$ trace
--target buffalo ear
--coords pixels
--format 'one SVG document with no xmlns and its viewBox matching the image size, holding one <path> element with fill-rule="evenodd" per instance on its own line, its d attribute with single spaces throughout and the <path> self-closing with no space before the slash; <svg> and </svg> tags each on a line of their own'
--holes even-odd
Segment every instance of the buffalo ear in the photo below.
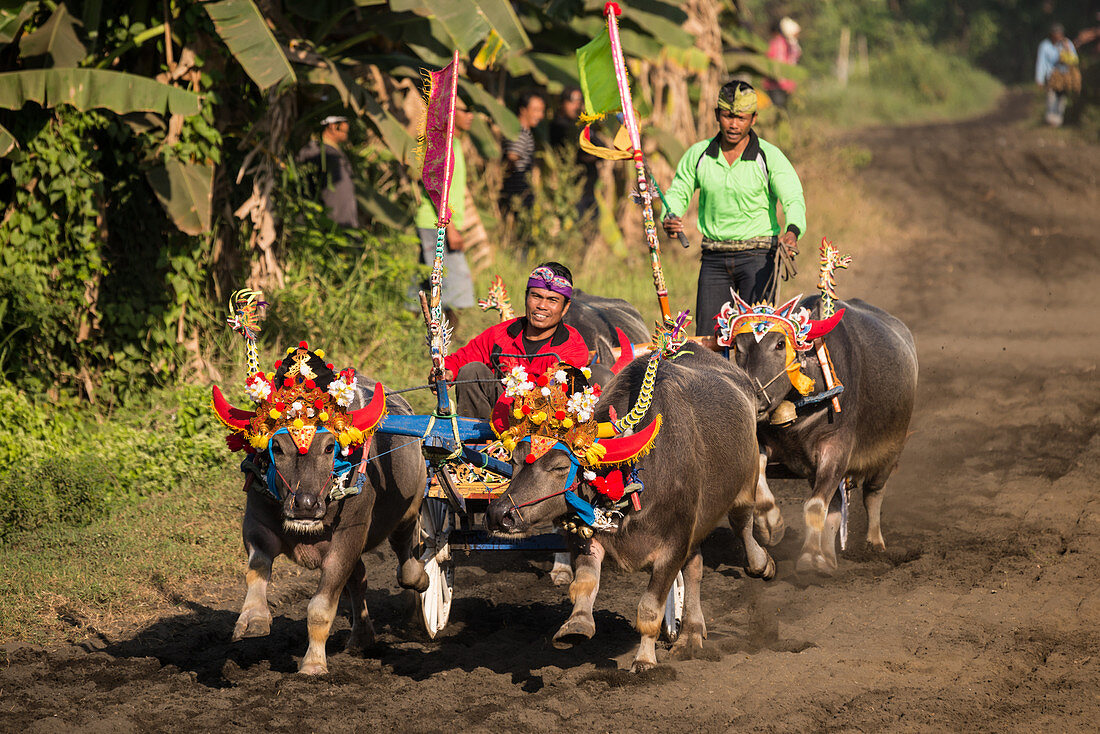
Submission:
<svg viewBox="0 0 1100 734">
<path fill-rule="evenodd" d="M 218 386 L 212 385 L 212 404 L 216 415 L 225 426 L 235 431 L 246 431 L 250 426 L 250 421 L 256 413 L 237 408 L 228 403 Z"/>
</svg>

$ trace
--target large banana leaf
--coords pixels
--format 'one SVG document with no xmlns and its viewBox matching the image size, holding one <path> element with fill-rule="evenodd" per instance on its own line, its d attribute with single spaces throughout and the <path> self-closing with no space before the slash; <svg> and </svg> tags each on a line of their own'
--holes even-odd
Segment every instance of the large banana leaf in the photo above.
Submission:
<svg viewBox="0 0 1100 734">
<path fill-rule="evenodd" d="M 27 1 L 12 7 L 0 7 L 0 45 L 10 44 L 22 26 L 33 14 L 37 6 L 36 2 Z"/>
<path fill-rule="evenodd" d="M 493 30 L 500 36 L 506 46 L 512 50 L 522 50 L 531 48 L 531 42 L 513 8 L 512 3 L 507 0 L 475 0 L 476 5 Z"/>
<path fill-rule="evenodd" d="M 571 58 L 551 53 L 530 53 L 523 55 L 512 55 L 507 58 L 505 68 L 513 76 L 531 75 L 537 83 L 545 87 L 550 94 L 559 94 L 566 86 L 577 86 L 579 82 L 576 62 Z"/>
<path fill-rule="evenodd" d="M 521 51 L 531 47 L 531 43 L 511 3 L 506 0 L 435 0 L 429 3 L 422 0 L 391 0 L 390 6 L 393 11 L 411 11 L 424 17 L 431 17 L 441 24 L 451 45 L 466 54 L 477 44 L 485 40 L 494 29 L 505 45 L 512 51 Z"/>
<path fill-rule="evenodd" d="M 0 73 L 0 108 L 19 110 L 29 100 L 46 107 L 69 104 L 82 111 L 98 108 L 105 108 L 119 114 L 146 112 L 192 115 L 200 113 L 201 101 L 197 94 L 141 76 L 108 70 L 84 68 L 54 68 Z"/>
<path fill-rule="evenodd" d="M 267 25 L 262 14 L 251 0 L 219 0 L 202 5 L 214 24 L 218 34 L 251 79 L 263 92 L 283 81 L 296 82 L 294 70 Z"/>
<path fill-rule="evenodd" d="M 150 169 L 145 173 L 157 197 L 172 220 L 181 231 L 189 235 L 197 235 L 210 232 L 214 166 L 200 163 L 185 164 L 177 160 L 168 160 L 163 164 Z"/>
<path fill-rule="evenodd" d="M 406 227 L 410 224 L 411 218 L 408 211 L 381 194 L 375 188 L 369 188 L 365 191 L 358 192 L 356 197 L 359 204 L 371 215 L 372 219 L 380 221 L 390 227 L 397 229 Z"/>
<path fill-rule="evenodd" d="M 733 74 L 742 69 L 748 69 L 762 76 L 776 79 L 783 78 L 795 81 L 804 81 L 808 76 L 808 72 L 802 67 L 779 62 L 756 53 L 748 52 L 726 52 L 723 56 L 729 74 Z"/>
<path fill-rule="evenodd" d="M 27 57 L 49 54 L 55 67 L 74 67 L 86 56 L 86 49 L 77 36 L 74 27 L 78 22 L 69 13 L 64 3 L 60 3 L 45 23 L 37 30 L 23 37 L 20 43 L 20 55 Z"/>
<path fill-rule="evenodd" d="M 379 104 L 371 92 L 358 84 L 354 78 L 340 70 L 336 64 L 327 59 L 328 66 L 310 69 L 305 78 L 311 83 L 331 86 L 338 92 L 344 105 L 351 108 L 358 113 L 366 115 L 391 153 L 400 160 L 405 161 L 414 146 L 413 140 L 404 127 L 394 116 Z"/>
<path fill-rule="evenodd" d="M 622 11 L 620 22 L 627 21 L 634 24 L 646 34 L 655 39 L 660 39 L 661 44 L 688 47 L 695 45 L 695 37 L 683 29 L 682 25 L 687 19 L 687 14 L 680 8 L 678 3 L 665 2 L 661 0 L 630 0 L 619 4 Z M 602 14 L 605 4 L 604 0 L 586 0 L 585 9 Z M 624 38 L 624 50 L 631 53 L 626 47 L 626 42 Z"/>
<path fill-rule="evenodd" d="M 475 106 L 479 107 L 487 113 L 490 119 L 498 125 L 505 139 L 514 139 L 518 136 L 520 129 L 519 121 L 515 114 L 482 87 L 460 77 L 459 84 L 465 96 L 469 98 Z"/>
</svg>

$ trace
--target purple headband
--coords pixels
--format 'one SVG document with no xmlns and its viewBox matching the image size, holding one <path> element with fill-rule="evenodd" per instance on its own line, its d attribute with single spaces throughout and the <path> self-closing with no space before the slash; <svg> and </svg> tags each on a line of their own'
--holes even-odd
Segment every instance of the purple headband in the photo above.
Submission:
<svg viewBox="0 0 1100 734">
<path fill-rule="evenodd" d="M 562 295 L 568 299 L 572 298 L 572 284 L 565 278 L 555 274 L 551 268 L 545 266 L 536 268 L 530 275 L 526 287 L 529 289 L 533 287 L 549 290 Z"/>
</svg>

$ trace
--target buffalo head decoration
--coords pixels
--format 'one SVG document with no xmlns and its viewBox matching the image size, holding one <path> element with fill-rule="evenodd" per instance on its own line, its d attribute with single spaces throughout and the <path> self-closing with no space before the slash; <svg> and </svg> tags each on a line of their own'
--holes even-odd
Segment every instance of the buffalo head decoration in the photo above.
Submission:
<svg viewBox="0 0 1100 734">
<path fill-rule="evenodd" d="M 731 290 L 733 300 L 724 304 L 716 318 L 717 344 L 729 348 L 738 334 L 751 333 L 758 344 L 769 332 L 778 332 L 784 336 L 786 355 L 785 369 L 792 384 L 802 395 L 809 395 L 814 389 L 814 381 L 802 374 L 796 352 L 803 352 L 812 349 L 812 341 L 830 332 L 843 317 L 844 308 L 825 320 L 812 320 L 807 308 L 797 308 L 802 296 L 801 294 L 777 307 L 762 303 L 751 306 Z"/>
<path fill-rule="evenodd" d="M 356 395 L 357 379 L 353 367 L 336 373 L 332 364 L 323 362 L 323 350 L 310 351 L 305 341 L 296 348 L 288 348 L 286 357 L 275 363 L 273 372 L 255 372 L 246 379 L 245 391 L 257 405 L 252 411 L 230 406 L 217 385 L 212 388 L 214 412 L 224 426 L 230 430 L 227 442 L 232 451 L 248 448 L 252 451 L 267 449 L 275 434 L 285 429 L 299 454 L 307 454 L 318 431 L 332 432 L 346 455 L 365 445 L 385 413 L 385 395 L 381 384 L 377 385 L 370 404 L 358 410 L 348 410 Z"/>
</svg>

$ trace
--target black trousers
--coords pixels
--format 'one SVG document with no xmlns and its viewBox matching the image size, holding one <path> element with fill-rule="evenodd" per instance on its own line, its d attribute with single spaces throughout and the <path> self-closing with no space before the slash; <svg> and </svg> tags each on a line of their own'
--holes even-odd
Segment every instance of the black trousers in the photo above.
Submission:
<svg viewBox="0 0 1100 734">
<path fill-rule="evenodd" d="M 703 251 L 701 260 L 695 313 L 696 335 L 714 336 L 716 324 L 715 319 L 723 304 L 732 300 L 730 292 L 731 288 L 750 305 L 774 299 L 777 276 L 775 269 L 778 249 L 772 248 L 732 252 Z"/>
<path fill-rule="evenodd" d="M 457 382 L 468 380 L 480 380 L 474 383 L 459 384 L 455 386 L 457 396 L 456 401 L 457 414 L 464 417 L 488 420 L 496 403 L 504 393 L 504 385 L 487 364 L 476 362 L 471 362 L 461 368 L 455 378 Z"/>
</svg>

